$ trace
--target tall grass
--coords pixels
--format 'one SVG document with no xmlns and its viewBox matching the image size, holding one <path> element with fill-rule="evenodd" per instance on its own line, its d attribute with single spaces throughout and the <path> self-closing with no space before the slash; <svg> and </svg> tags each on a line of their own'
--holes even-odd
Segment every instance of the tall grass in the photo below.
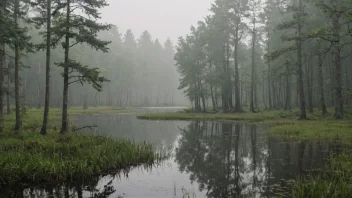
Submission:
<svg viewBox="0 0 352 198">
<path fill-rule="evenodd" d="M 169 156 L 166 150 L 158 150 L 153 145 L 146 142 L 139 143 L 126 140 L 120 140 L 104 136 L 76 133 L 69 133 L 64 136 L 60 136 L 56 126 L 60 119 L 55 110 L 51 111 L 49 123 L 50 130 L 46 136 L 39 135 L 41 124 L 42 114 L 40 110 L 29 110 L 23 117 L 22 129 L 18 132 L 13 132 L 14 120 L 14 115 L 6 116 L 3 121 L 2 125 L 3 127 L 0 133 L 0 185 L 5 185 L 11 183 L 23 182 L 48 183 L 73 182 L 78 179 L 82 179 L 99 175 L 108 174 L 140 164 L 151 164 Z"/>
<path fill-rule="evenodd" d="M 308 178 L 304 179 L 298 179 L 292 193 L 292 197 L 297 198 L 312 198 L 319 197 L 340 198 L 344 198 L 351 197 L 352 193 L 352 153 L 346 153 L 341 155 L 333 156 L 329 161 L 329 167 L 317 176 L 312 176 Z"/>
<path fill-rule="evenodd" d="M 156 151 L 152 144 L 144 143 L 137 143 L 126 140 L 118 140 L 102 136 L 95 136 L 79 134 L 70 134 L 66 136 L 55 135 L 58 132 L 51 132 L 45 137 L 33 132 L 27 132 L 18 134 L 2 134 L 0 138 L 0 183 L 4 184 L 21 181 L 36 182 L 71 182 L 78 178 L 83 178 L 101 174 L 107 174 L 117 170 L 122 169 L 141 164 L 150 164 L 166 156 L 166 153 Z"/>
<path fill-rule="evenodd" d="M 317 111 L 313 113 L 308 114 L 308 120 L 302 121 L 297 119 L 301 113 L 296 109 L 291 111 L 274 110 L 272 111 L 263 111 L 256 113 L 227 114 L 221 113 L 212 114 L 190 113 L 170 113 L 148 114 L 136 116 L 140 119 L 153 120 L 200 120 L 223 121 L 244 121 L 271 126 L 268 131 L 271 135 L 282 139 L 291 141 L 302 140 L 311 140 L 331 142 L 339 141 L 345 143 L 352 143 L 352 120 L 351 111 L 349 108 L 348 114 L 346 111 L 346 120 L 334 120 L 332 113 L 325 115 L 321 115 L 321 113 Z M 329 108 L 330 113 L 334 111 Z"/>
</svg>

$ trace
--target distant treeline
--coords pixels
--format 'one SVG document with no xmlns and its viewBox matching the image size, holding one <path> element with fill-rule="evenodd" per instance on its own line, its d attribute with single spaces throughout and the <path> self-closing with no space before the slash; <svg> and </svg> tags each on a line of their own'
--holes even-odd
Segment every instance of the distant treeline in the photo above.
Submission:
<svg viewBox="0 0 352 198">
<path fill-rule="evenodd" d="M 68 115 L 67 111 L 70 106 L 81 106 L 85 108 L 104 105 L 115 106 L 153 106 L 174 105 L 186 102 L 177 89 L 178 74 L 174 65 L 174 47 L 170 39 L 161 45 L 158 39 L 154 40 L 150 34 L 145 30 L 137 41 L 130 29 L 122 36 L 119 32 L 117 27 L 111 24 L 101 23 L 100 9 L 108 5 L 105 0 L 1 0 L 0 5 L 0 122 L 6 108 L 9 115 L 12 109 L 11 105 L 15 105 L 16 121 L 15 130 L 19 130 L 21 126 L 21 110 L 26 106 L 39 108 L 44 107 L 43 124 L 42 134 L 46 134 L 46 126 L 50 107 L 62 107 L 62 122 L 61 133 L 68 131 Z"/>
</svg>

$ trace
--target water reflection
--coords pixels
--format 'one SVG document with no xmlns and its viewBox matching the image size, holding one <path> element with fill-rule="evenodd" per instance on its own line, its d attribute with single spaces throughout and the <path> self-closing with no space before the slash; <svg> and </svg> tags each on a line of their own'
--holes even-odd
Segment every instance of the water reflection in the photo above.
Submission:
<svg viewBox="0 0 352 198">
<path fill-rule="evenodd" d="M 324 166 L 324 160 L 328 157 L 330 152 L 339 152 L 344 148 L 340 145 L 322 144 L 311 142 L 305 142 L 293 143 L 280 141 L 267 135 L 265 127 L 238 123 L 225 123 L 198 121 L 192 122 L 163 122 L 138 120 L 132 115 L 101 116 L 83 116 L 78 118 L 77 125 L 98 124 L 97 131 L 102 131 L 114 137 L 131 139 L 139 141 L 147 140 L 156 144 L 167 145 L 172 144 L 174 147 L 173 156 L 169 159 L 152 167 L 137 167 L 118 175 L 101 177 L 73 185 L 60 185 L 36 187 L 13 185 L 0 190 L 0 197 L 56 197 L 60 198 L 75 197 L 127 197 L 174 198 L 183 197 L 184 192 L 190 192 L 191 196 L 212 198 L 233 197 L 269 197 L 279 194 L 287 197 L 288 188 L 287 181 L 294 179 L 299 175 L 306 175 Z"/>
<path fill-rule="evenodd" d="M 97 198 L 106 198 L 112 196 L 116 192 L 115 188 L 112 184 L 114 178 L 101 187 L 99 185 L 100 181 L 96 178 L 91 178 L 87 185 L 79 182 L 75 185 L 58 185 L 54 186 L 50 185 L 40 186 L 33 188 L 22 185 L 11 186 L 7 188 L 2 190 L 0 194 L 2 198 L 3 197 L 14 198 L 44 198 L 48 197 L 65 198 L 71 198 L 75 197 L 80 198 L 86 197 Z M 124 196 L 122 195 L 117 196 L 122 198 Z"/>
<path fill-rule="evenodd" d="M 269 197 L 282 192 L 286 186 L 288 180 L 295 179 L 297 175 L 304 175 L 315 169 L 321 168 L 324 163 L 324 159 L 335 146 L 304 142 L 298 143 L 294 143 L 282 142 L 267 136 L 264 132 L 265 129 L 252 125 L 225 123 L 192 122 L 187 128 L 182 129 L 182 136 L 179 140 L 179 144 L 176 153 L 175 159 L 179 166 L 180 172 L 190 173 L 190 181 L 200 183 L 200 191 L 206 191 L 207 197 Z"/>
</svg>

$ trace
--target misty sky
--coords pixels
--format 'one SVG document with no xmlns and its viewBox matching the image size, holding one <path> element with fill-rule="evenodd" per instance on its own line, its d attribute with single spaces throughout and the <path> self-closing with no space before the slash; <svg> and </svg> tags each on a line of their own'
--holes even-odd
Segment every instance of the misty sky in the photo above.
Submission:
<svg viewBox="0 0 352 198">
<path fill-rule="evenodd" d="M 153 39 L 158 38 L 163 42 L 169 37 L 176 43 L 178 37 L 186 35 L 189 31 L 191 25 L 196 25 L 197 21 L 202 20 L 209 13 L 209 9 L 213 0 L 107 0 L 110 6 L 102 10 L 102 16 L 104 21 L 117 25 L 123 34 L 127 29 L 131 29 L 137 38 L 139 38 L 140 33 L 147 29 L 152 34 Z"/>
</svg>

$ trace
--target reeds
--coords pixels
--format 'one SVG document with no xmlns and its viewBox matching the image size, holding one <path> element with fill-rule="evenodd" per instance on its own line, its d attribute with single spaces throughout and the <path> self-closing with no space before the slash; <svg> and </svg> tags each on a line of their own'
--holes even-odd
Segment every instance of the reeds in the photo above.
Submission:
<svg viewBox="0 0 352 198">
<path fill-rule="evenodd" d="M 72 182 L 79 178 L 82 179 L 98 175 L 109 174 L 115 171 L 142 164 L 151 164 L 168 156 L 166 152 L 157 152 L 154 146 L 145 142 L 141 143 L 137 143 L 126 140 L 117 140 L 109 137 L 77 134 L 70 134 L 65 136 L 61 136 L 56 132 L 51 131 L 47 136 L 42 136 L 36 133 L 31 132 L 9 135 L 2 135 L 0 138 L 0 184 L 6 184 L 14 182 L 36 182 L 40 183 L 57 182 Z"/>
<path fill-rule="evenodd" d="M 325 170 L 316 176 L 312 176 L 308 178 L 304 179 L 298 179 L 295 187 L 292 193 L 292 197 L 297 198 L 321 197 L 338 198 L 344 198 L 351 197 L 352 193 L 352 158 L 352 154 L 347 152 L 344 154 L 334 156 L 329 159 L 329 165 L 326 170 Z"/>
</svg>

